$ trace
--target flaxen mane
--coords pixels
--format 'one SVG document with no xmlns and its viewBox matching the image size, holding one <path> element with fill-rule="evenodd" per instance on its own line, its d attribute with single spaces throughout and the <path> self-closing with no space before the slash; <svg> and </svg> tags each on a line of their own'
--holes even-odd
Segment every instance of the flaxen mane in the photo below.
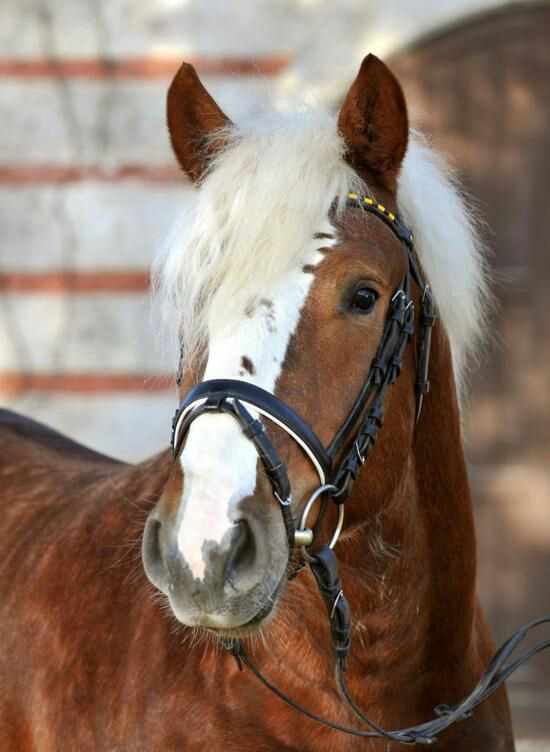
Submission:
<svg viewBox="0 0 550 752">
<path fill-rule="evenodd" d="M 327 227 L 328 214 L 335 196 L 350 191 L 369 192 L 344 159 L 345 147 L 333 116 L 322 112 L 305 112 L 296 114 L 262 117 L 225 133 L 226 147 L 217 157 L 199 187 L 195 188 L 156 266 L 156 285 L 167 322 L 182 341 L 189 358 L 214 334 L 219 332 L 259 298 L 309 253 L 313 235 Z M 412 131 L 399 179 L 398 196 L 399 207 L 415 237 L 415 247 L 437 302 L 438 310 L 451 344 L 457 381 L 461 386 L 468 357 L 473 351 L 483 329 L 486 280 L 482 244 L 453 175 L 435 150 L 429 147 L 421 135 Z"/>
</svg>

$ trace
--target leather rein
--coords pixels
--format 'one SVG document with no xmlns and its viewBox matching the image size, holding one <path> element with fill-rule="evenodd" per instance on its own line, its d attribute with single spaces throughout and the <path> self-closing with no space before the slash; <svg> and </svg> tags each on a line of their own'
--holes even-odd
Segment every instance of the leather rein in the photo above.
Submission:
<svg viewBox="0 0 550 752">
<path fill-rule="evenodd" d="M 406 258 L 406 273 L 394 291 L 389 305 L 380 343 L 363 386 L 349 414 L 327 449 L 306 421 L 278 397 L 255 385 L 240 380 L 220 379 L 204 381 L 193 388 L 185 395 L 173 419 L 171 443 L 175 458 L 193 421 L 206 413 L 224 413 L 232 416 L 241 426 L 244 434 L 254 444 L 282 513 L 289 549 L 289 578 L 295 577 L 308 562 L 327 610 L 334 656 L 336 685 L 343 702 L 369 730 L 344 726 L 324 718 L 301 706 L 269 682 L 248 657 L 240 640 L 223 638 L 222 644 L 232 654 L 241 670 L 245 664 L 261 683 L 289 706 L 322 725 L 358 737 L 381 738 L 410 745 L 437 743 L 437 735 L 460 720 L 471 717 L 474 708 L 499 688 L 513 672 L 532 656 L 550 646 L 550 640 L 542 642 L 512 662 L 508 662 L 513 652 L 529 631 L 538 625 L 550 622 L 550 616 L 540 618 L 522 627 L 500 647 L 471 694 L 456 706 L 440 705 L 435 708 L 436 718 L 422 724 L 392 731 L 384 729 L 373 721 L 360 709 L 348 690 L 345 680 L 347 657 L 351 647 L 351 615 L 338 572 L 337 561 L 333 550 L 343 525 L 344 506 L 360 470 L 375 444 L 384 420 L 384 404 L 388 391 L 401 372 L 405 351 L 414 334 L 415 312 L 411 292 L 411 280 L 416 283 L 421 292 L 415 390 L 416 400 L 416 421 L 420 416 L 423 400 L 429 389 L 428 373 L 432 330 L 436 319 L 435 303 L 429 285 L 423 282 L 414 254 L 412 234 L 398 214 L 393 213 L 370 197 L 349 193 L 345 204 L 373 214 L 383 221 L 399 239 Z M 297 526 L 292 510 L 291 485 L 285 463 L 280 458 L 260 419 L 252 416 L 254 411 L 285 431 L 300 447 L 317 472 L 320 484 L 310 496 Z M 338 507 L 338 521 L 331 542 L 310 552 L 316 531 L 307 527 L 308 513 L 319 499 L 322 504 L 319 519 L 323 516 L 329 497 Z M 292 568 L 290 564 L 296 547 L 301 549 L 301 561 Z M 177 381 L 181 383 L 181 363 Z"/>
</svg>

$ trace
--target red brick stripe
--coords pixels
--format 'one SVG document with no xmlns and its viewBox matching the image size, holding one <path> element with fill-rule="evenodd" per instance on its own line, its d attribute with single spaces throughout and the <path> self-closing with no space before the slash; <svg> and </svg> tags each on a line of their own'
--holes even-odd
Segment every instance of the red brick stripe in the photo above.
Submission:
<svg viewBox="0 0 550 752">
<path fill-rule="evenodd" d="M 137 165 L 127 165 L 111 168 L 100 165 L 79 166 L 41 165 L 20 166 L 16 165 L 5 165 L 0 167 L 0 184 L 19 185 L 60 184 L 90 180 L 106 182 L 115 182 L 127 180 L 137 180 L 150 183 L 185 182 L 182 172 L 177 167 L 170 165 L 161 166 Z"/>
<path fill-rule="evenodd" d="M 28 392 L 68 393 L 91 394 L 122 393 L 156 393 L 170 391 L 175 388 L 174 377 L 162 374 L 155 375 L 122 373 L 108 374 L 78 373 L 36 373 L 0 372 L 0 393 L 7 394 L 18 394 Z"/>
<path fill-rule="evenodd" d="M 0 76 L 22 78 L 79 78 L 95 80 L 110 78 L 138 78 L 143 79 L 168 78 L 174 75 L 184 58 L 193 65 L 202 75 L 255 75 L 268 76 L 275 75 L 287 67 L 289 60 L 286 56 L 274 55 L 260 58 L 234 57 L 206 58 L 188 58 L 183 55 L 179 57 L 138 57 L 122 59 L 80 58 L 67 58 L 56 60 L 38 59 L 0 59 Z"/>
<path fill-rule="evenodd" d="M 148 290 L 150 279 L 148 271 L 131 271 L 118 270 L 114 271 L 64 271 L 37 273 L 15 272 L 0 273 L 0 292 L 25 293 L 46 293 L 50 294 L 71 293 L 93 293 L 104 292 L 127 293 L 143 293 Z"/>
</svg>

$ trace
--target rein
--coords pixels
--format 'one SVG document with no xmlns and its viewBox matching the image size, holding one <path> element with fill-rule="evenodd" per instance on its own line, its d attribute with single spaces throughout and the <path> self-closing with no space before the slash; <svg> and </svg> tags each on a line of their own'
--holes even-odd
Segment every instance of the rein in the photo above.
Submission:
<svg viewBox="0 0 550 752">
<path fill-rule="evenodd" d="M 230 415 L 241 425 L 244 434 L 254 444 L 282 513 L 289 549 L 289 564 L 296 546 L 301 548 L 302 560 L 290 575 L 295 577 L 308 562 L 327 610 L 334 656 L 336 686 L 344 703 L 369 730 L 348 727 L 326 719 L 303 707 L 269 682 L 246 654 L 241 641 L 237 639 L 222 639 L 222 643 L 235 659 L 241 672 L 245 664 L 261 683 L 289 706 L 322 725 L 357 737 L 382 738 L 404 744 L 435 744 L 439 733 L 461 720 L 471 717 L 473 709 L 501 687 L 509 676 L 532 656 L 550 646 L 550 640 L 543 641 L 512 662 L 507 661 L 530 630 L 544 623 L 550 623 L 550 616 L 538 619 L 522 627 L 500 647 L 477 685 L 463 701 L 455 706 L 439 705 L 435 708 L 436 718 L 425 723 L 393 731 L 386 730 L 370 719 L 358 706 L 347 688 L 345 677 L 347 659 L 351 646 L 351 612 L 343 590 L 333 549 L 343 526 L 344 506 L 360 470 L 375 444 L 384 420 L 384 404 L 389 389 L 401 372 L 405 350 L 414 335 L 415 311 L 411 293 L 411 280 L 415 282 L 421 291 L 415 391 L 416 401 L 415 420 L 419 419 L 424 397 L 429 391 L 428 375 L 432 329 L 436 319 L 435 303 L 429 285 L 424 283 L 414 256 L 412 233 L 399 217 L 371 198 L 348 192 L 345 204 L 373 214 L 383 221 L 399 239 L 407 262 L 405 275 L 392 294 L 380 343 L 363 386 L 350 412 L 327 449 L 306 421 L 286 403 L 260 387 L 240 380 L 221 379 L 205 381 L 190 390 L 183 399 L 173 419 L 171 443 L 175 458 L 193 421 L 205 413 L 222 413 Z M 261 421 L 252 416 L 251 409 L 284 430 L 300 447 L 315 469 L 320 483 L 306 504 L 298 527 L 293 516 L 291 486 L 286 466 L 279 456 Z M 306 527 L 308 514 L 317 500 L 327 501 L 328 495 L 338 507 L 338 521 L 331 542 L 310 553 L 316 530 Z M 177 380 L 181 384 L 181 363 Z"/>
</svg>

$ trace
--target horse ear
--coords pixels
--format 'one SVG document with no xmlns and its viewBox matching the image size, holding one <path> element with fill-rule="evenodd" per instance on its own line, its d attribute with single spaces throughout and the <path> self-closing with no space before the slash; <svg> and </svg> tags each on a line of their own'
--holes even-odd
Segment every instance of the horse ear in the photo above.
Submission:
<svg viewBox="0 0 550 752">
<path fill-rule="evenodd" d="M 370 53 L 363 61 L 360 70 L 345 99 L 339 115 L 338 126 L 348 148 L 348 160 L 361 176 L 395 193 L 398 172 L 407 147 L 408 133 L 408 121 L 406 105 L 402 90 L 396 78 L 385 64 Z"/>
<path fill-rule="evenodd" d="M 171 83 L 167 97 L 167 122 L 172 146 L 177 159 L 182 169 L 193 182 L 198 182 L 206 170 L 209 160 L 222 145 L 222 139 L 215 139 L 215 132 L 230 125 L 230 121 L 221 110 L 202 84 L 193 66 L 184 62 Z"/>
</svg>

